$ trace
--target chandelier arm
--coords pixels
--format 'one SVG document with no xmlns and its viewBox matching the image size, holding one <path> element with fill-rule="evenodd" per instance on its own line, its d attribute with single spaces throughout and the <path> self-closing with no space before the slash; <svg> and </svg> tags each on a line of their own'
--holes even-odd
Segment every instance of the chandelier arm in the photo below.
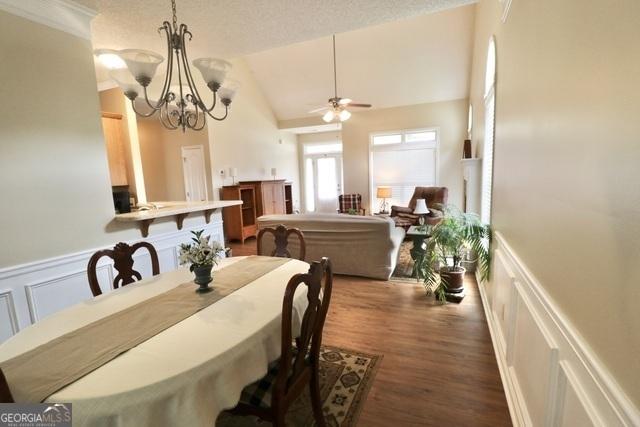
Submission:
<svg viewBox="0 0 640 427">
<path fill-rule="evenodd" d="M 148 113 L 144 113 L 140 111 L 136 108 L 134 100 L 130 100 L 133 111 L 138 115 L 142 117 L 147 118 L 152 116 L 158 111 L 157 109 L 153 109 L 152 111 Z"/>
<path fill-rule="evenodd" d="M 189 32 L 185 24 L 181 24 L 180 29 L 180 34 L 182 46 L 181 56 L 182 56 L 183 67 L 185 71 L 185 76 L 186 76 L 188 85 L 196 99 L 201 105 L 201 109 L 208 112 L 212 111 L 215 107 L 217 101 L 216 92 L 212 91 L 213 93 L 213 103 L 210 108 L 206 106 L 202 97 L 199 93 L 193 77 L 189 66 L 188 57 L 186 51 L 186 43 L 185 36 L 189 34 L 189 40 L 191 40 L 192 36 L 191 32 Z"/>
<path fill-rule="evenodd" d="M 227 105 L 225 105 L 225 112 L 224 116 L 220 117 L 217 117 L 207 111 L 207 113 L 210 117 L 214 119 L 214 120 L 221 121 L 225 120 L 228 115 L 229 106 Z"/>
<path fill-rule="evenodd" d="M 195 108 L 195 113 L 189 117 L 193 117 L 195 114 L 195 121 L 191 124 L 189 121 L 188 123 L 191 129 L 196 129 L 197 125 L 198 126 L 200 119 L 200 113 L 199 108 L 197 104 L 194 104 Z"/>
<path fill-rule="evenodd" d="M 147 86 L 143 86 L 144 96 L 145 101 L 148 106 L 155 111 L 158 111 L 167 101 L 166 97 L 169 90 L 170 84 L 172 77 L 173 57 L 171 49 L 170 25 L 166 20 L 159 29 L 160 30 L 164 29 L 166 36 L 168 49 L 167 50 L 168 61 L 167 64 L 167 70 L 165 74 L 165 78 L 161 95 L 160 95 L 159 99 L 155 105 L 152 104 L 148 97 Z"/>
<path fill-rule="evenodd" d="M 164 127 L 171 130 L 175 130 L 178 128 L 179 124 L 174 124 L 171 119 L 168 109 L 168 104 L 164 104 L 166 105 L 161 109 L 160 114 L 160 120 Z"/>
<path fill-rule="evenodd" d="M 192 129 L 196 131 L 199 131 L 203 129 L 206 125 L 206 117 L 203 113 L 202 118 L 202 124 L 198 127 L 194 127 L 197 125 L 197 121 L 193 128 Z M 198 116 L 198 120 L 200 120 L 199 118 Z"/>
</svg>

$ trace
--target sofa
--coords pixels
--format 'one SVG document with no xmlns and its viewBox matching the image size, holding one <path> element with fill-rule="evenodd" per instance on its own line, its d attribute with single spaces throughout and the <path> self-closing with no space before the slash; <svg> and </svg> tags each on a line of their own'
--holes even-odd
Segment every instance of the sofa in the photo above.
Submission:
<svg viewBox="0 0 640 427">
<path fill-rule="evenodd" d="M 257 222 L 258 228 L 273 227 L 282 224 L 289 228 L 298 228 L 303 232 L 306 245 L 306 261 L 319 260 L 325 256 L 330 258 L 335 273 L 384 280 L 388 280 L 396 266 L 400 247 L 405 235 L 404 229 L 396 227 L 394 222 L 389 217 L 351 215 L 343 214 L 296 214 L 294 215 L 268 215 L 259 217 Z M 262 253 L 270 253 L 274 246 L 273 239 L 265 239 L 262 243 Z M 293 236 L 290 243 L 290 252 L 295 258 L 299 251 L 299 242 Z"/>
<path fill-rule="evenodd" d="M 416 206 L 416 200 L 421 199 L 425 199 L 428 208 L 430 213 L 425 216 L 425 224 L 434 225 L 441 221 L 443 215 L 442 211 L 438 209 L 442 205 L 446 205 L 448 198 L 448 191 L 447 187 L 416 187 L 413 195 L 410 200 L 408 207 L 392 206 L 390 215 L 397 226 L 406 229 L 413 225 L 418 225 L 419 215 L 413 213 Z"/>
</svg>

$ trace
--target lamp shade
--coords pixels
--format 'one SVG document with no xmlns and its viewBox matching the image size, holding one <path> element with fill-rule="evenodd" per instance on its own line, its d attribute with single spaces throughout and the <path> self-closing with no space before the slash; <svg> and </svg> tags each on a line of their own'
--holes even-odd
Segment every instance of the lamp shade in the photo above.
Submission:
<svg viewBox="0 0 640 427">
<path fill-rule="evenodd" d="M 136 98 L 141 91 L 141 87 L 130 72 L 126 69 L 114 69 L 109 72 L 109 76 L 116 82 L 126 95 L 129 99 Z"/>
<path fill-rule="evenodd" d="M 192 61 L 192 63 L 201 73 L 203 78 L 208 85 L 214 83 L 222 85 L 226 77 L 227 72 L 232 68 L 232 64 L 223 60 L 215 58 L 199 58 Z"/>
<path fill-rule="evenodd" d="M 118 52 L 118 55 L 123 59 L 131 73 L 136 79 L 145 78 L 150 81 L 154 76 L 159 65 L 165 59 L 160 55 L 151 51 L 135 49 L 126 49 Z"/>
<path fill-rule="evenodd" d="M 392 196 L 392 188 L 387 186 L 380 186 L 382 187 L 377 187 L 377 198 L 391 198 Z"/>
<path fill-rule="evenodd" d="M 235 80 L 231 79 L 226 79 L 222 87 L 218 90 L 218 94 L 219 98 L 223 100 L 226 99 L 232 101 L 240 87 L 240 83 Z"/>
<path fill-rule="evenodd" d="M 430 212 L 426 204 L 426 203 L 425 199 L 417 199 L 415 208 L 413 212 L 415 214 L 427 214 Z"/>
<path fill-rule="evenodd" d="M 232 167 L 230 168 L 229 169 L 229 176 L 234 178 L 238 176 L 238 169 L 236 167 Z"/>
</svg>

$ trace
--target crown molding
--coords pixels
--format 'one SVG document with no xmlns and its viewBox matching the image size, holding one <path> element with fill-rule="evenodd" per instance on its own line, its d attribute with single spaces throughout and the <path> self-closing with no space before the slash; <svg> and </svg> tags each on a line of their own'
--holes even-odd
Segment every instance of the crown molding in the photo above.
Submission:
<svg viewBox="0 0 640 427">
<path fill-rule="evenodd" d="M 45 1 L 37 0 L 0 0 L 0 9 L 7 12 L 21 17 L 73 35 L 90 41 L 91 37 L 90 22 L 97 13 L 96 11 L 76 3 L 70 0 L 49 0 Z"/>
</svg>

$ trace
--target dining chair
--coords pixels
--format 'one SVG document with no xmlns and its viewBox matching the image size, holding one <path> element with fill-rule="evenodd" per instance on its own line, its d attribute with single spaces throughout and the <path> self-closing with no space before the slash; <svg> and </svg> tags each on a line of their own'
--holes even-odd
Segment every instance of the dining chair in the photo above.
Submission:
<svg viewBox="0 0 640 427">
<path fill-rule="evenodd" d="M 298 255 L 298 259 L 304 261 L 306 253 L 306 246 L 304 236 L 301 230 L 297 228 L 288 228 L 281 224 L 274 228 L 269 227 L 260 229 L 257 238 L 257 249 L 258 255 L 263 255 L 266 253 L 263 249 L 263 239 L 266 233 L 273 234 L 275 247 L 269 256 L 292 258 L 292 256 L 288 248 L 290 234 L 294 234 L 298 237 L 300 246 Z"/>
<path fill-rule="evenodd" d="M 87 270 L 89 283 L 94 298 L 102 294 L 97 277 L 97 264 L 100 259 L 105 256 L 112 258 L 114 262 L 114 267 L 118 272 L 113 281 L 113 285 L 114 289 L 120 286 L 124 286 L 142 279 L 141 273 L 133 269 L 134 260 L 133 255 L 139 248 L 146 248 L 151 256 L 152 275 L 157 276 L 160 272 L 157 252 L 153 245 L 147 242 L 138 242 L 131 246 L 126 243 L 121 242 L 116 244 L 113 249 L 100 250 L 93 254 L 89 261 Z"/>
<path fill-rule="evenodd" d="M 0 403 L 14 403 L 14 400 L 3 372 L 2 371 L 0 367 Z"/>
<path fill-rule="evenodd" d="M 322 427 L 326 426 L 323 414 L 319 380 L 319 359 L 323 328 L 331 298 L 332 284 L 332 270 L 329 258 L 323 258 L 321 262 L 313 262 L 310 267 L 308 273 L 294 275 L 289 281 L 285 291 L 282 312 L 281 357 L 270 364 L 266 376 L 244 388 L 238 405 L 229 412 L 238 415 L 254 415 L 279 427 L 285 426 L 285 415 L 289 406 L 303 391 L 309 385 L 313 413 L 316 425 Z M 299 336 L 293 341 L 292 327 L 294 295 L 299 285 L 306 285 L 308 304 L 302 318 Z"/>
</svg>

